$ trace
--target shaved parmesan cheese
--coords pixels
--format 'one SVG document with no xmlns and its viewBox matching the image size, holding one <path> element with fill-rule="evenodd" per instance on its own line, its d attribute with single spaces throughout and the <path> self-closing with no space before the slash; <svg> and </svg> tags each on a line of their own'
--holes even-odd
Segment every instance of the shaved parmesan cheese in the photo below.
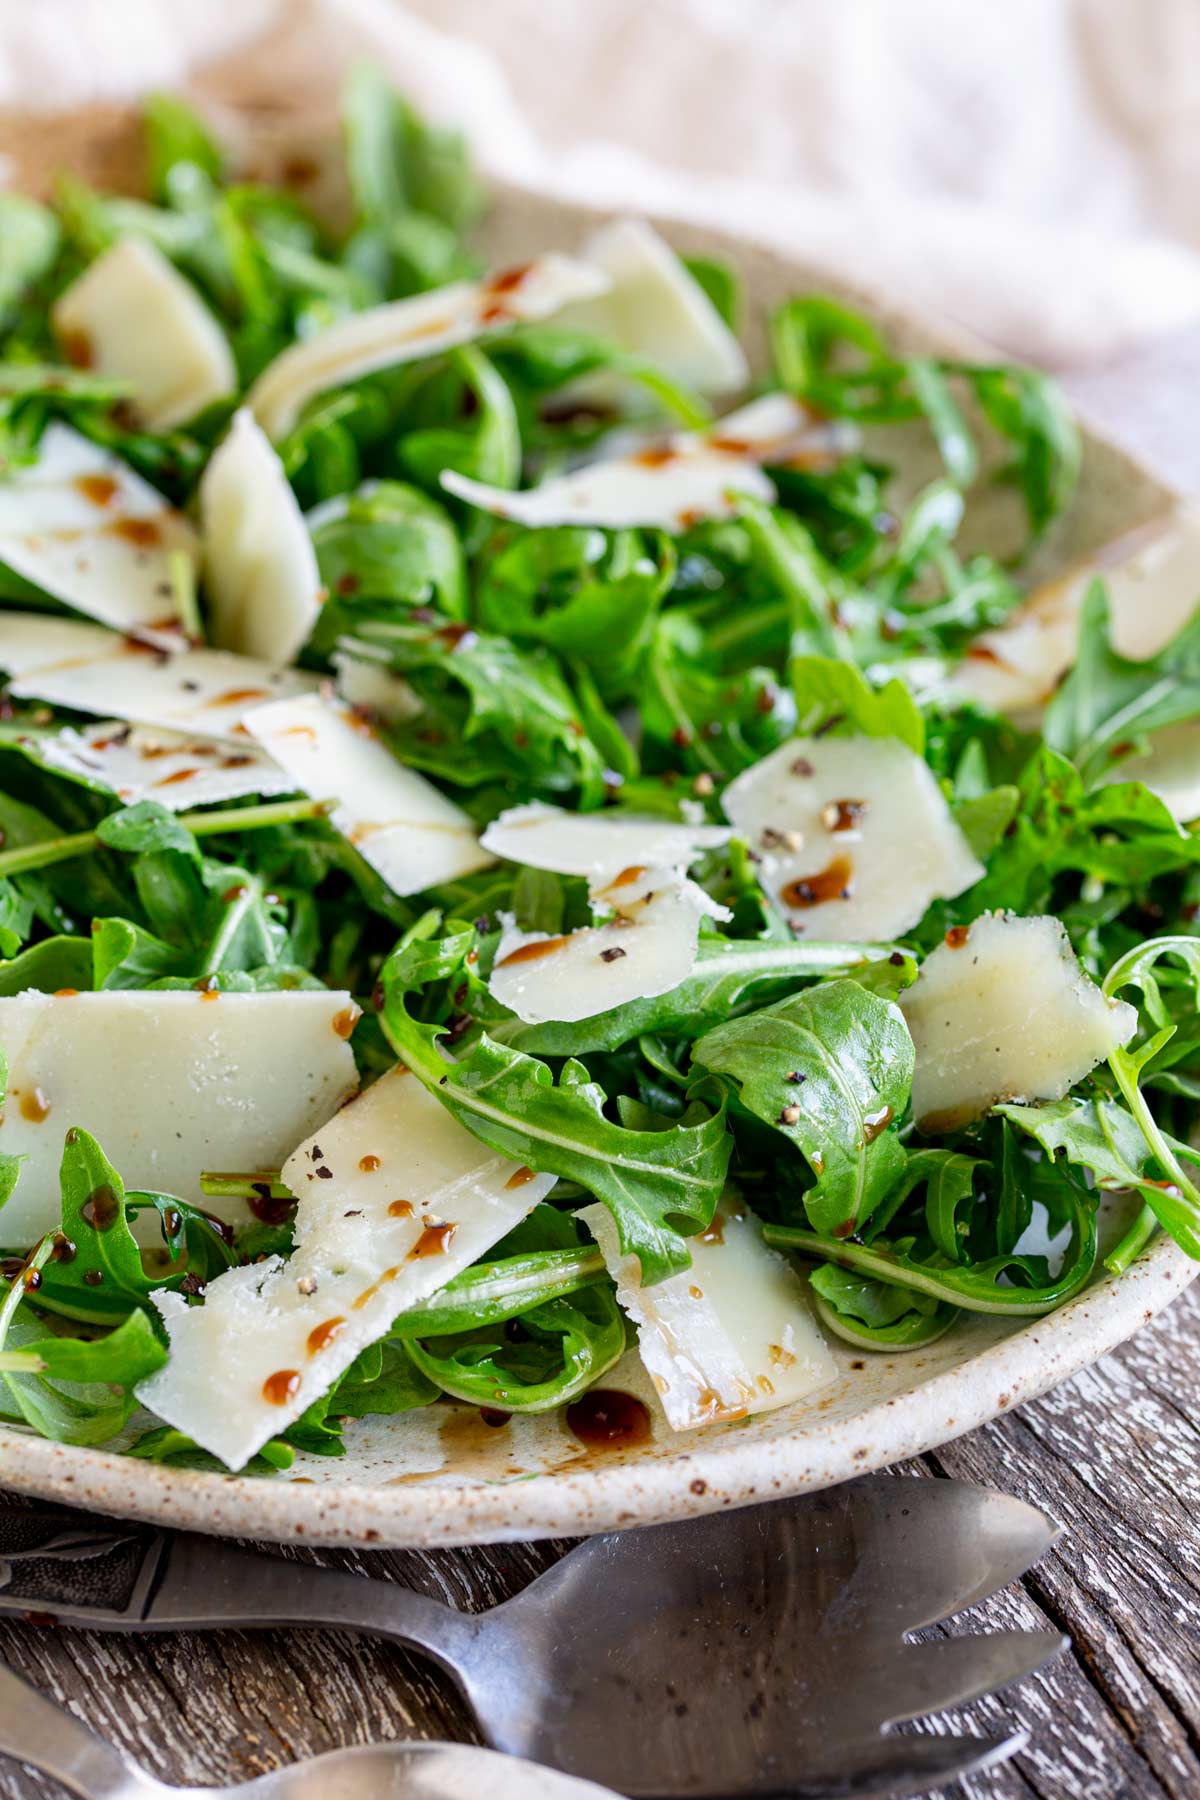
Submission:
<svg viewBox="0 0 1200 1800">
<path fill-rule="evenodd" d="M 564 936 L 520 932 L 509 918 L 498 946 L 488 988 L 493 997 L 527 1023 L 568 1022 L 586 1018 L 633 1000 L 665 993 L 685 979 L 697 961 L 699 926 L 703 918 L 729 919 L 732 915 L 674 868 L 634 866 L 620 872 L 609 885 L 594 892 L 592 900 L 613 913 L 608 923 L 582 928 Z"/>
<path fill-rule="evenodd" d="M 759 858 L 759 880 L 794 930 L 808 938 L 858 942 L 891 939 L 917 924 L 934 898 L 953 898 L 985 873 L 952 816 L 936 780 L 924 760 L 894 738 L 824 736 L 793 739 L 738 776 L 722 795 L 726 814 Z"/>
<path fill-rule="evenodd" d="M 257 660 L 226 652 L 200 649 L 170 653 L 95 627 L 29 614 L 4 614 L 0 634 L 0 667 L 11 674 L 10 690 L 15 697 L 41 699 L 54 705 L 244 745 L 243 714 L 265 702 L 315 690 L 319 678 L 296 669 L 277 669 Z"/>
<path fill-rule="evenodd" d="M 704 432 L 678 434 L 664 444 L 593 462 L 532 488 L 515 492 L 488 486 L 448 469 L 440 477 L 444 489 L 482 510 L 532 528 L 588 524 L 611 528 L 645 526 L 680 532 L 701 519 L 733 517 L 742 496 L 770 503 L 777 491 L 761 464 L 809 467 L 837 456 L 842 444 L 841 427 L 813 419 L 799 403 L 784 395 L 772 395 L 726 418 Z"/>
<path fill-rule="evenodd" d="M 59 1171 L 64 1133 L 73 1126 L 92 1132 L 128 1187 L 158 1191 L 201 1202 L 201 1171 L 277 1169 L 299 1136 L 312 1130 L 358 1086 L 355 1062 L 348 1040 L 357 1012 L 348 993 L 318 990 L 251 993 L 121 990 L 61 995 L 30 992 L 0 999 L 0 1047 L 9 1059 L 9 1083 L 0 1131 L 0 1150 L 27 1157 L 15 1191 L 0 1216 L 0 1237 L 7 1248 L 23 1248 L 59 1221 Z M 202 1201 L 232 1220 L 250 1218 L 243 1200 Z"/>
<path fill-rule="evenodd" d="M 321 607 L 321 585 L 316 555 L 303 515 L 277 455 L 248 408 L 241 408 L 206 468 L 199 491 L 204 548 L 205 586 L 212 610 L 213 638 L 224 648 L 281 664 L 293 662 L 310 634 Z"/>
<path fill-rule="evenodd" d="M 496 856 L 525 866 L 588 878 L 594 886 L 602 886 L 633 865 L 655 865 L 681 869 L 692 863 L 703 850 L 724 845 L 732 834 L 727 828 L 707 825 L 687 825 L 664 819 L 611 813 L 575 814 L 554 806 L 536 802 L 505 810 L 484 832 L 481 845 Z"/>
<path fill-rule="evenodd" d="M 612 221 L 591 235 L 582 248 L 583 259 L 601 269 L 612 284 L 608 292 L 595 299 L 575 302 L 561 315 L 561 325 L 612 340 L 626 350 L 653 362 L 674 380 L 705 396 L 725 395 L 747 385 L 750 373 L 742 347 L 703 289 L 665 240 L 646 222 L 629 218 Z M 589 377 L 588 386 L 611 385 L 611 377 Z"/>
<path fill-rule="evenodd" d="M 167 643 L 181 642 L 186 634 L 177 613 L 171 556 L 181 552 L 195 565 L 198 544 L 191 525 L 125 463 L 69 427 L 55 422 L 42 435 L 37 463 L 12 470 L 0 484 L 0 561 L 53 598 L 114 628 Z"/>
<path fill-rule="evenodd" d="M 4 611 L 0 616 L 0 669 L 15 679 L 50 664 L 99 658 L 108 655 L 121 640 L 105 627 L 50 616 L 45 613 Z"/>
<path fill-rule="evenodd" d="M 1101 778 L 1102 784 L 1130 781 L 1142 782 L 1162 799 L 1178 822 L 1187 825 L 1200 818 L 1200 720 L 1193 719 L 1160 730 L 1151 736 L 1145 750 L 1121 759 Z"/>
<path fill-rule="evenodd" d="M 406 721 L 419 715 L 424 707 L 410 685 L 372 657 L 361 657 L 344 648 L 334 653 L 332 659 L 339 694 L 349 705 L 389 724 Z"/>
<path fill-rule="evenodd" d="M 642 1287 L 639 1259 L 621 1254 L 616 1224 L 606 1207 L 594 1204 L 578 1214 L 596 1239 L 617 1289 L 618 1300 L 637 1326 L 639 1351 L 672 1429 L 683 1430 L 792 1404 L 837 1378 L 836 1364 L 809 1309 L 799 1278 L 786 1260 L 765 1245 L 753 1216 L 722 1204 L 705 1234 L 687 1240 L 692 1262 L 688 1270 L 648 1288 Z"/>
<path fill-rule="evenodd" d="M 398 895 L 412 894 L 488 866 L 494 858 L 481 846 L 471 818 L 423 776 L 401 764 L 365 720 L 336 702 L 311 695 L 256 709 L 246 717 L 247 729 L 303 792 L 338 801 L 330 819 Z"/>
<path fill-rule="evenodd" d="M 1125 1002 L 1108 999 L 1080 967 L 1061 921 L 1049 916 L 1019 917 L 1010 913 L 982 914 L 965 932 L 956 927 L 925 961 L 915 984 L 899 998 L 917 1052 L 911 1104 L 919 1127 L 931 1133 L 958 1129 L 1000 1101 L 1057 1100 L 1136 1031 L 1137 1011 Z"/>
<path fill-rule="evenodd" d="M 251 795 L 272 796 L 293 791 L 293 783 L 258 746 L 249 741 L 236 750 L 227 742 L 148 727 L 133 726 L 114 719 L 79 730 L 70 727 L 35 744 L 34 753 L 43 764 L 102 786 L 118 796 L 125 805 L 149 798 L 172 810 L 183 810 Z"/>
<path fill-rule="evenodd" d="M 461 282 L 369 309 L 345 318 L 303 342 L 292 345 L 270 364 L 250 390 L 248 404 L 269 438 L 278 440 L 291 430 L 304 406 L 315 395 L 385 368 L 433 356 L 518 322 L 546 318 L 569 303 L 605 292 L 609 281 L 597 267 L 550 253 L 519 268 L 502 271 L 477 282 Z"/>
<path fill-rule="evenodd" d="M 1074 565 L 1060 577 L 1037 588 L 1001 628 L 981 634 L 944 687 L 948 698 L 970 700 L 1018 716 L 1044 706 L 1076 658 L 1080 617 L 1087 590 L 1094 579 L 1103 578 L 1109 594 L 1111 640 L 1120 654 L 1134 661 L 1150 659 L 1177 634 L 1200 606 L 1200 507 L 1181 505 L 1166 524 L 1143 528 L 1108 545 L 1087 562 Z"/>
<path fill-rule="evenodd" d="M 186 422 L 210 404 L 237 391 L 237 371 L 228 339 L 193 287 L 148 240 L 127 236 L 99 255 L 53 305 L 50 322 L 72 359 L 102 375 L 130 383 L 132 404 L 142 425 L 152 432 L 164 432 Z"/>
<path fill-rule="evenodd" d="M 285 1428 L 342 1375 L 360 1351 L 383 1336 L 400 1313 L 438 1290 L 516 1226 L 555 1183 L 554 1175 L 538 1175 L 496 1154 L 460 1126 L 417 1079 L 398 1067 L 322 1126 L 287 1159 L 282 1176 L 298 1199 L 295 1252 L 286 1263 L 278 1257 L 227 1272 L 208 1284 L 203 1306 L 190 1307 L 175 1293 L 155 1296 L 172 1340 L 170 1362 L 138 1389 L 143 1404 L 234 1468 L 240 1468 L 271 1437 Z"/>
</svg>

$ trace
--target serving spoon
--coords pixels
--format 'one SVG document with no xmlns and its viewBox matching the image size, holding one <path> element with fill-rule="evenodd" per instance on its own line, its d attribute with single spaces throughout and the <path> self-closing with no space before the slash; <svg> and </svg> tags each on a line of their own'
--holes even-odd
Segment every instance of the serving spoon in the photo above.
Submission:
<svg viewBox="0 0 1200 1800">
<path fill-rule="evenodd" d="M 1032 1672 L 1066 1645 L 1057 1632 L 1007 1631 L 909 1643 L 904 1638 L 1004 1588 L 1042 1555 L 1058 1534 L 1046 1516 L 1012 1497 L 952 1481 L 878 1475 L 818 1494 L 592 1539 L 580 1544 L 515 1597 L 483 1614 L 464 1614 L 394 1583 L 284 1559 L 216 1540 L 44 1509 L 0 1508 L 0 1613 L 49 1615 L 57 1623 L 138 1631 L 320 1624 L 377 1635 L 425 1651 L 453 1676 L 493 1747 L 641 1797 L 916 1794 L 1010 1755 L 1022 1739 L 890 1734 L 882 1727 L 969 1701 Z"/>
<path fill-rule="evenodd" d="M 226 1786 L 182 1789 L 162 1783 L 84 1727 L 75 1717 L 10 1671 L 0 1667 L 0 1754 L 49 1774 L 82 1800 L 162 1800 L 185 1795 L 191 1800 L 393 1800 L 593 1800 L 616 1800 L 612 1790 L 486 1750 L 461 1744 L 396 1742 L 342 1749 L 271 1771 L 249 1782 Z"/>
</svg>

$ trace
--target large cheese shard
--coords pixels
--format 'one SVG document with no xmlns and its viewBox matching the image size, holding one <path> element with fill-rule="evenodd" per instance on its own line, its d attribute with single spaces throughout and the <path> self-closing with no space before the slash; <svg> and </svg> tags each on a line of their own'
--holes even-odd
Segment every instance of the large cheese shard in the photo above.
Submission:
<svg viewBox="0 0 1200 1800">
<path fill-rule="evenodd" d="M 444 489 L 486 512 L 534 528 L 568 525 L 594 525 L 607 528 L 658 527 L 676 533 L 703 519 L 729 518 L 736 513 L 741 496 L 771 503 L 777 491 L 762 464 L 809 467 L 828 465 L 842 453 L 850 441 L 840 423 L 815 419 L 799 402 L 779 393 L 764 397 L 702 432 L 676 434 L 664 444 L 593 462 L 528 490 L 510 491 L 492 487 L 447 469 L 440 478 Z"/>
<path fill-rule="evenodd" d="M 400 763 L 367 721 L 339 703 L 312 695 L 259 708 L 247 715 L 246 728 L 303 792 L 336 800 L 330 819 L 398 895 L 412 894 L 488 866 L 493 859 L 480 843 L 471 818 L 422 775 Z"/>
<path fill-rule="evenodd" d="M 102 375 L 129 383 L 130 400 L 140 424 L 152 432 L 164 432 L 185 423 L 209 405 L 235 392 L 239 381 L 228 339 L 193 287 L 149 241 L 133 236 L 121 239 L 97 257 L 63 293 L 51 309 L 51 323 L 70 359 Z"/>
<path fill-rule="evenodd" d="M 213 641 L 226 649 L 266 659 L 276 665 L 294 662 L 310 633 L 320 610 L 322 592 L 316 554 L 302 512 L 276 452 L 248 409 L 241 407 L 206 468 L 199 492 L 204 547 L 205 589 L 210 606 Z"/>
<path fill-rule="evenodd" d="M 527 1023 L 568 1022 L 586 1018 L 636 999 L 648 998 L 672 990 L 689 975 L 697 960 L 700 921 L 706 916 L 727 921 L 732 914 L 674 868 L 633 866 L 621 871 L 609 885 L 592 891 L 593 902 L 613 914 L 606 923 L 585 927 L 563 936 L 521 932 L 508 920 L 498 945 L 489 984 L 490 994 Z"/>
<path fill-rule="evenodd" d="M 759 879 L 794 931 L 808 938 L 859 942 L 891 939 L 917 925 L 933 899 L 955 897 L 985 873 L 955 822 L 933 774 L 923 759 L 901 742 L 891 738 L 825 736 L 793 739 L 738 776 L 722 795 L 726 814 L 760 860 Z"/>
<path fill-rule="evenodd" d="M 300 1136 L 314 1129 L 358 1084 L 348 1038 L 357 1014 L 349 993 L 319 990 L 242 993 L 119 990 L 109 992 L 50 995 L 31 991 L 0 999 L 0 1046 L 9 1060 L 9 1084 L 0 1131 L 0 1150 L 27 1156 L 15 1192 L 0 1213 L 0 1239 L 6 1248 L 23 1249 L 59 1219 L 58 1173 L 64 1133 L 73 1125 L 92 1132 L 129 1188 L 159 1191 L 201 1202 L 200 1175 L 205 1169 L 276 1169 Z M 230 1219 L 250 1219 L 242 1200 L 202 1202 Z"/>
<path fill-rule="evenodd" d="M 578 1213 L 600 1246 L 621 1305 L 637 1326 L 639 1352 L 673 1430 L 686 1430 L 794 1403 L 837 1378 L 837 1366 L 809 1308 L 800 1280 L 786 1260 L 763 1243 L 759 1226 L 752 1216 L 723 1201 L 706 1233 L 687 1240 L 692 1267 L 649 1288 L 641 1286 L 638 1258 L 622 1256 L 615 1222 L 606 1208 L 595 1204 Z"/>
<path fill-rule="evenodd" d="M 92 626 L 30 614 L 0 613 L 0 668 L 11 674 L 10 690 L 16 698 L 39 699 L 61 707 L 244 745 L 247 737 L 241 721 L 248 710 L 272 700 L 313 691 L 319 684 L 317 676 L 294 669 L 282 669 L 228 652 L 200 649 L 171 653 Z"/>
<path fill-rule="evenodd" d="M 199 553 L 192 525 L 153 488 L 120 459 L 67 426 L 54 421 L 42 434 L 37 463 L 13 469 L 0 484 L 0 560 L 24 579 L 66 605 L 120 631 L 133 631 L 161 643 L 182 642 L 186 634 L 177 606 L 172 556 L 182 554 L 194 569 Z M 7 626 L 0 621 L 0 639 Z"/>
<path fill-rule="evenodd" d="M 684 868 L 705 850 L 722 846 L 732 835 L 727 828 L 707 825 L 696 826 L 660 818 L 602 812 L 579 815 L 551 805 L 535 802 L 506 810 L 486 829 L 481 840 L 483 847 L 500 858 L 535 868 L 588 878 L 594 886 L 604 886 L 626 868 L 639 864 Z"/>
<path fill-rule="evenodd" d="M 1098 577 L 1104 580 L 1109 595 L 1111 639 L 1119 654 L 1135 662 L 1153 657 L 1182 629 L 1200 605 L 1200 507 L 1182 504 L 1168 521 L 1129 534 L 1035 590 L 1002 627 L 979 635 L 941 690 L 948 699 L 970 700 L 1018 717 L 1033 712 L 1049 701 L 1062 677 L 1075 661 L 1083 603 L 1091 582 Z"/>
<path fill-rule="evenodd" d="M 609 340 L 655 364 L 674 380 L 708 398 L 728 394 L 746 386 L 750 373 L 742 346 L 703 289 L 659 233 L 642 220 L 627 218 L 612 221 L 592 234 L 583 245 L 582 258 L 600 268 L 612 283 L 608 292 L 595 299 L 576 302 L 565 310 L 558 323 Z"/>
<path fill-rule="evenodd" d="M 1179 824 L 1189 825 L 1200 818 L 1200 720 L 1192 719 L 1159 730 L 1150 736 L 1144 749 L 1120 759 L 1101 777 L 1101 784 L 1132 781 L 1142 783 L 1161 798 Z"/>
<path fill-rule="evenodd" d="M 283 1167 L 283 1179 L 297 1196 L 296 1247 L 287 1263 L 277 1257 L 223 1274 L 208 1285 L 203 1306 L 192 1307 L 171 1292 L 156 1298 L 171 1338 L 171 1360 L 138 1390 L 142 1403 L 236 1470 L 339 1379 L 361 1350 L 384 1335 L 401 1312 L 441 1288 L 517 1225 L 554 1184 L 553 1175 L 536 1175 L 488 1149 L 456 1122 L 416 1078 L 397 1067 L 295 1149 Z"/>
<path fill-rule="evenodd" d="M 248 404 L 267 435 L 277 441 L 291 430 L 306 403 L 321 392 L 404 362 L 431 357 L 516 323 L 548 317 L 570 302 L 599 294 L 608 287 L 608 278 L 596 267 L 556 254 L 547 254 L 523 266 L 499 272 L 476 282 L 460 282 L 350 315 L 303 342 L 292 345 L 271 362 L 249 392 Z"/>
<path fill-rule="evenodd" d="M 149 798 L 175 812 L 252 795 L 269 797 L 293 791 L 293 781 L 256 745 L 248 739 L 236 749 L 228 742 L 112 720 L 78 729 L 71 727 L 31 743 L 32 754 L 46 766 L 105 787 L 127 805 Z"/>
<path fill-rule="evenodd" d="M 1137 1012 L 1130 1004 L 1107 998 L 1080 967 L 1062 923 L 1051 916 L 980 915 L 966 931 L 956 927 L 925 961 L 916 982 L 899 1000 L 917 1051 L 911 1101 L 918 1127 L 927 1133 L 957 1130 L 1001 1101 L 1057 1100 L 1137 1030 Z"/>
</svg>

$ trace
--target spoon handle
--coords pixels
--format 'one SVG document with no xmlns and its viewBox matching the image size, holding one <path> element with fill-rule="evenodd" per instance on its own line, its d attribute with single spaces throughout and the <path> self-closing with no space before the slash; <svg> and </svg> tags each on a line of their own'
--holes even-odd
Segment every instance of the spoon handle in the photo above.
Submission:
<svg viewBox="0 0 1200 1800">
<path fill-rule="evenodd" d="M 66 1708 L 51 1700 L 8 1669 L 0 1667 L 0 1755 L 29 1765 L 52 1776 L 81 1800 L 147 1800 L 166 1791 L 115 1749 L 87 1730 Z"/>
</svg>

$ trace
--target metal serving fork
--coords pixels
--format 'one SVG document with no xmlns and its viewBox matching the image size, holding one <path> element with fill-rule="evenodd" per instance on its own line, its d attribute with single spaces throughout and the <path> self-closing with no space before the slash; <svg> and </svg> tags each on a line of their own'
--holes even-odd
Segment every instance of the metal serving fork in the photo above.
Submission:
<svg viewBox="0 0 1200 1800">
<path fill-rule="evenodd" d="M 1045 1552 L 1058 1533 L 1046 1517 L 1017 1499 L 960 1483 L 883 1475 L 807 1497 L 584 1541 L 517 1596 L 484 1614 L 467 1615 L 385 1580 L 290 1561 L 213 1539 L 38 1508 L 0 1508 L 0 1613 L 51 1615 L 62 1624 L 141 1631 L 321 1624 L 378 1635 L 425 1651 L 453 1675 L 493 1747 L 648 1800 L 706 1796 L 897 1796 L 921 1793 L 1012 1754 L 1024 1739 L 884 1733 L 883 1726 L 969 1701 L 1028 1674 L 1066 1646 L 1059 1633 L 1008 1631 L 909 1644 L 904 1636 L 970 1606 L 1014 1580 Z"/>
<path fill-rule="evenodd" d="M 342 1749 L 270 1771 L 246 1783 L 229 1786 L 182 1789 L 162 1783 L 84 1727 L 73 1715 L 7 1670 L 0 1667 L 0 1754 L 49 1774 L 82 1800 L 269 1800 L 481 1800 L 620 1800 L 611 1790 L 487 1750 L 459 1744 L 394 1742 Z"/>
</svg>

